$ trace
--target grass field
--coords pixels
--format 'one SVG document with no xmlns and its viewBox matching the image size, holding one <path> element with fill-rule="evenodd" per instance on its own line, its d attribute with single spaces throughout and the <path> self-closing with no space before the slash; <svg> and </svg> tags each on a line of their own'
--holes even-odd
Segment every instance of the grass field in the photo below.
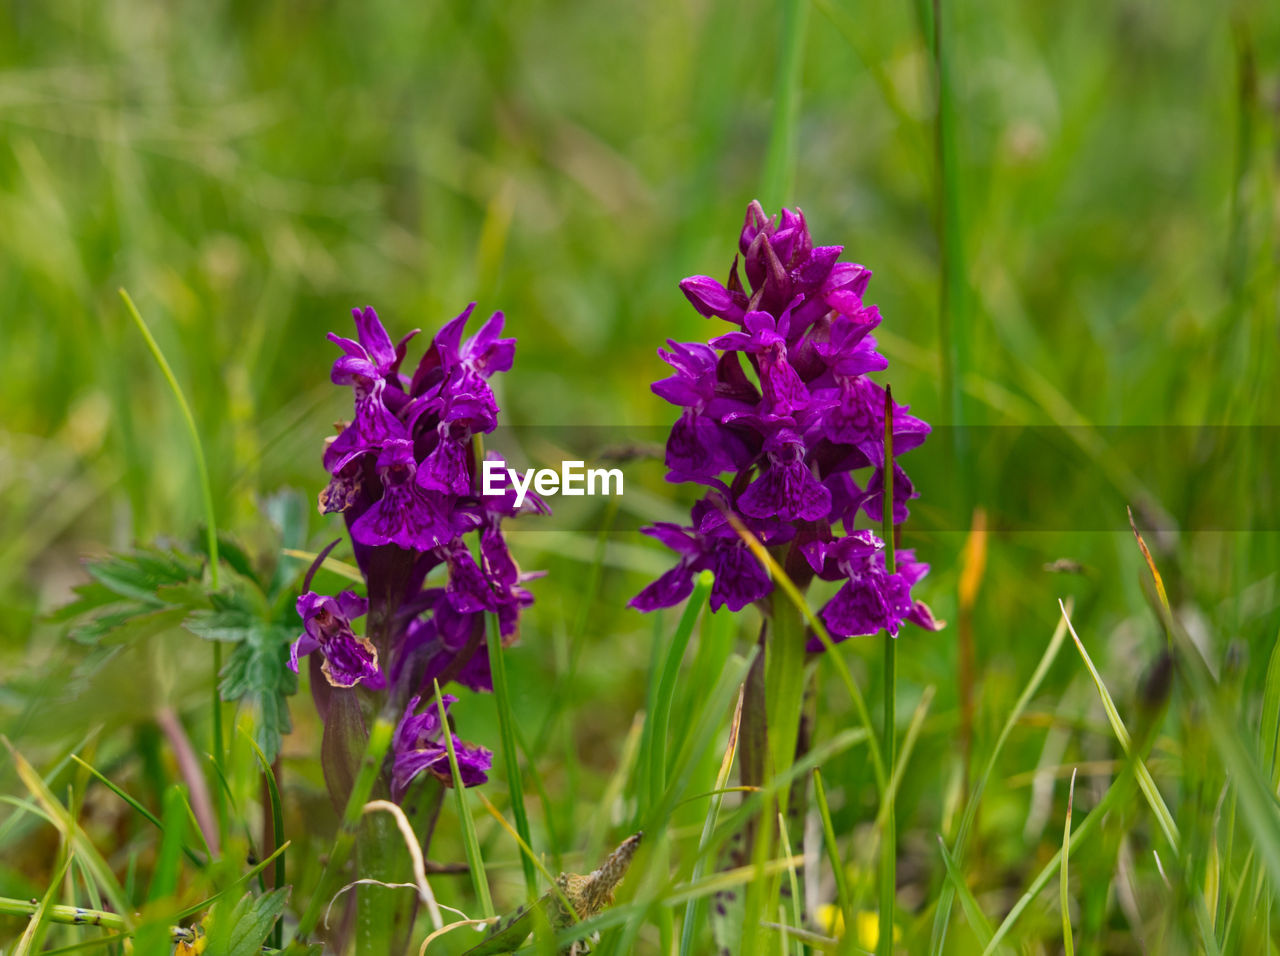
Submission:
<svg viewBox="0 0 1280 956">
<path fill-rule="evenodd" d="M 344 532 L 339 517 L 316 514 L 322 442 L 351 403 L 328 375 L 352 306 L 374 304 L 392 335 L 433 331 L 474 300 L 519 339 L 514 368 L 495 383 L 504 418 L 495 441 L 539 465 L 631 447 L 622 497 L 577 502 L 513 523 L 508 540 L 522 568 L 547 570 L 506 659 L 507 694 L 457 692 L 459 733 L 497 752 L 489 784 L 445 800 L 428 851 L 436 865 L 482 858 L 495 912 L 524 902 L 522 850 L 482 802 L 512 821 L 523 803 L 533 851 L 549 872 L 587 872 L 643 821 L 652 825 L 613 906 L 597 919 L 600 953 L 715 953 L 713 889 L 742 885 L 755 906 L 799 875 L 804 897 L 758 915 L 734 952 L 897 952 L 1272 953 L 1280 939 L 1280 639 L 1280 135 L 1280 6 L 1258 2 L 1025 4 L 816 0 L 627 3 L 9 2 L 0 33 L 0 728 L 13 747 L 1 760 L 0 953 L 123 951 L 100 930 L 65 923 L 53 905 L 140 913 L 136 952 L 169 952 L 169 925 L 192 926 L 214 893 L 262 892 L 278 871 L 251 873 L 275 805 L 287 847 L 282 945 L 312 904 L 340 825 L 321 773 L 321 728 L 304 666 L 269 793 L 249 739 L 263 715 L 224 704 L 215 745 L 210 700 L 214 650 L 170 616 L 88 647 L 54 614 L 87 579 L 85 561 L 143 546 L 180 547 L 199 565 L 207 517 L 186 420 L 118 290 L 127 288 L 187 399 L 205 456 L 217 531 L 259 567 L 292 572 L 290 600 L 308 561 L 281 556 L 273 515 L 300 552 L 315 553 Z M 701 341 L 728 328 L 690 309 L 677 283 L 692 273 L 726 276 L 748 201 L 803 208 L 816 240 L 869 267 L 893 394 L 935 431 L 907 461 L 920 496 L 901 537 L 933 570 L 916 590 L 948 625 L 934 634 L 907 626 L 896 644 L 896 784 L 884 800 L 840 659 L 881 735 L 886 654 L 880 637 L 853 638 L 812 660 L 812 751 L 830 809 L 830 843 L 811 783 L 802 867 L 733 874 L 707 846 L 760 810 L 761 797 L 715 791 L 760 612 L 638 614 L 626 602 L 673 561 L 638 528 L 686 514 L 694 492 L 664 482 L 659 448 L 677 414 L 648 387 L 668 372 L 655 353 L 666 340 Z M 187 814 L 182 738 L 225 813 L 221 860 L 210 863 Z M 475 873 L 457 865 L 429 878 L 440 904 L 486 916 Z M 889 805 L 896 828 L 893 932 L 881 917 L 881 838 Z M 501 714 L 514 717 L 522 786 L 510 787 Z M 1125 509 L 1130 505 L 1168 595 L 1163 605 Z M 461 954 L 480 937 L 458 928 L 427 951 Z M 410 890 L 361 887 L 370 906 Z M 410 951 L 432 930 L 421 907 Z M 203 755 L 219 749 L 225 788 Z"/>
</svg>

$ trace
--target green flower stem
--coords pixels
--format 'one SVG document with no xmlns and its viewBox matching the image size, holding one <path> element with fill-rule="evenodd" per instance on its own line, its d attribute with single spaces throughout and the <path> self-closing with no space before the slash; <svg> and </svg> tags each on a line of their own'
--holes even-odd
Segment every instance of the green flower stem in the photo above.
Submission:
<svg viewBox="0 0 1280 956">
<path fill-rule="evenodd" d="M 321 913 L 339 887 L 344 867 L 352 852 L 363 815 L 363 807 L 370 797 L 374 785 L 392 741 L 397 718 L 392 712 L 384 711 L 374 721 L 359 771 L 346 805 L 338 833 L 331 848 L 326 866 L 301 918 L 295 936 L 295 945 L 307 939 L 315 929 Z"/>
<path fill-rule="evenodd" d="M 784 776 L 794 763 L 804 692 L 805 656 L 805 622 L 798 609 L 781 590 L 776 588 L 772 596 L 772 629 L 767 642 L 765 676 L 768 750 L 771 763 L 765 778 Z M 789 788 L 782 788 L 778 794 L 778 810 L 785 816 L 788 804 Z"/>
<path fill-rule="evenodd" d="M 879 929 L 877 951 L 882 956 L 887 956 L 893 952 L 893 933 L 896 892 L 896 824 L 893 791 L 887 788 L 882 792 L 887 803 L 882 810 L 885 822 L 881 847 L 880 898 Z M 885 427 L 884 440 L 885 456 L 882 531 L 885 547 L 885 569 L 891 574 L 896 571 L 893 492 L 894 478 L 893 433 L 893 405 L 891 388 L 886 385 L 884 417 Z M 882 755 L 888 779 L 893 780 L 896 756 L 896 674 L 897 666 L 896 639 L 887 629 L 884 634 L 884 703 Z"/>
</svg>

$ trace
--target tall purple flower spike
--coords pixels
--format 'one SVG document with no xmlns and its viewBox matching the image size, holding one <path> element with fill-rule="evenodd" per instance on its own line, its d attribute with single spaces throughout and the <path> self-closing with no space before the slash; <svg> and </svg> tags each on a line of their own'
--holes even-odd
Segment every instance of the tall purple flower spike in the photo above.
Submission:
<svg viewBox="0 0 1280 956">
<path fill-rule="evenodd" d="M 328 336 L 343 352 L 332 365 L 332 382 L 353 389 L 353 417 L 326 446 L 323 461 L 331 479 L 319 498 L 321 512 L 343 514 L 369 599 L 349 590 L 330 598 L 308 590 L 297 602 L 304 630 L 291 649 L 290 667 L 297 671 L 299 658 L 316 652 L 323 658 L 312 686 L 323 715 L 331 711 L 332 695 L 354 689 L 387 696 L 395 707 L 410 702 L 395 737 L 392 788 L 397 800 L 423 772 L 451 781 L 442 732 L 434 706 L 413 715 L 420 697 L 430 695 L 435 681 L 491 692 L 484 614 L 496 614 L 503 643 L 516 640 L 521 612 L 534 602 L 524 584 L 539 575 L 519 570 L 503 538 L 501 522 L 521 512 L 547 512 L 544 502 L 531 493 L 517 509 L 514 492 L 482 497 L 473 438 L 494 431 L 500 411 L 490 378 L 511 368 L 517 340 L 501 337 L 504 315 L 495 312 L 469 339 L 463 336 L 475 304 L 445 324 L 427 346 L 411 376 L 400 372 L 413 331 L 395 345 L 372 308 L 353 309 L 356 337 Z M 492 754 L 453 737 L 465 786 L 484 782 Z M 428 573 L 443 564 L 448 573 L 446 586 L 423 587 Z M 473 559 L 463 536 L 478 534 L 480 561 Z M 353 622 L 364 616 L 369 623 L 363 636 L 356 633 Z"/>
<path fill-rule="evenodd" d="M 692 593 L 694 575 L 709 568 L 715 575 L 710 605 L 735 610 L 770 597 L 773 585 L 732 526 L 728 514 L 769 546 L 790 544 L 797 556 L 786 564 L 807 582 L 812 576 L 842 584 L 820 614 L 836 639 L 886 630 L 896 636 L 904 620 L 930 630 L 941 626 L 910 590 L 929 570 L 910 550 L 899 553 L 896 574 L 886 570 L 883 544 L 873 532 L 854 528 L 860 512 L 880 521 L 887 465 L 884 445 L 885 390 L 867 376 L 889 367 L 871 335 L 882 319 L 878 309 L 862 301 L 872 273 L 861 265 L 838 261 L 843 247 L 814 245 L 802 212 L 785 209 L 771 219 L 756 201 L 749 206 L 726 284 L 704 275 L 682 280 L 679 287 L 700 315 L 724 320 L 736 328 L 702 343 L 671 342 L 657 353 L 675 372 L 652 386 L 654 392 L 682 410 L 667 442 L 668 481 L 701 483 L 712 489 L 694 508 L 690 527 L 661 523 L 644 530 L 679 554 L 678 564 L 630 601 L 642 612 L 675 605 Z M 904 406 L 893 406 L 894 457 L 921 445 L 931 428 Z M 893 462 L 894 524 L 905 522 L 915 489 L 897 461 Z M 871 469 L 863 486 L 853 472 Z"/>
</svg>

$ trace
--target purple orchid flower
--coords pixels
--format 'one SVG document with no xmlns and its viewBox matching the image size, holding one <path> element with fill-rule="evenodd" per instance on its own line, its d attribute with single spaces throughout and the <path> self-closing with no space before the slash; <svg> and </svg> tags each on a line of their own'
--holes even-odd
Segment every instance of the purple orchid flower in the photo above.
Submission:
<svg viewBox="0 0 1280 956">
<path fill-rule="evenodd" d="M 410 701 L 393 737 L 392 795 L 395 800 L 401 800 L 413 779 L 423 772 L 433 775 L 447 786 L 454 786 L 447 747 L 443 740 L 444 731 L 435 702 L 429 702 L 426 710 L 420 714 L 413 713 L 422 699 L 415 695 Z M 463 787 L 471 787 L 487 782 L 487 773 L 492 765 L 492 752 L 485 748 L 468 744 L 450 732 Z M 440 697 L 446 712 L 458 698 L 447 694 Z"/>
<path fill-rule="evenodd" d="M 324 597 L 308 590 L 297 600 L 297 610 L 303 621 L 304 633 L 291 645 L 289 666 L 297 674 L 299 658 L 318 650 L 324 658 L 322 672 L 331 685 L 337 687 L 352 687 L 361 682 L 370 687 L 383 686 L 377 650 L 369 640 L 354 634 L 350 622 L 367 614 L 369 602 L 347 589 L 335 597 Z"/>
</svg>

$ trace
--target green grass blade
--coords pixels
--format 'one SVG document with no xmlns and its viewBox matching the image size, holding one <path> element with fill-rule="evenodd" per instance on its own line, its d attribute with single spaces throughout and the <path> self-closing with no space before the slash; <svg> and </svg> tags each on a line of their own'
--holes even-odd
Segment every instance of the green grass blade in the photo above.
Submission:
<svg viewBox="0 0 1280 956">
<path fill-rule="evenodd" d="M 799 928 L 803 926 L 802 900 L 794 862 L 787 868 L 786 874 L 791 892 L 792 916 L 791 926 Z M 789 837 L 786 817 L 784 813 L 779 812 L 777 817 L 784 858 L 794 861 L 792 850 Z M 785 953 L 786 946 L 784 933 L 783 948 Z"/>
<path fill-rule="evenodd" d="M 81 766 L 91 775 L 143 817 L 160 830 L 164 831 L 164 825 L 160 819 L 133 797 L 95 768 L 75 754 L 71 754 L 69 758 Z M 206 862 L 189 846 L 184 843 L 182 850 L 190 862 L 196 866 L 202 868 L 206 867 Z"/>
<path fill-rule="evenodd" d="M 735 759 L 741 723 L 744 693 L 740 690 L 734 716 L 731 722 L 727 744 L 716 779 L 707 814 L 704 819 L 690 879 L 695 882 L 703 876 L 706 864 L 705 850 L 714 832 L 723 802 L 723 796 Z M 692 956 L 694 940 L 700 909 L 700 900 L 690 900 L 686 905 L 682 926 L 679 956 Z"/>
<path fill-rule="evenodd" d="M 708 693 L 702 713 L 690 732 L 675 764 L 672 780 L 642 829 L 647 833 L 656 835 L 664 831 L 675 807 L 683 798 L 695 770 L 712 744 L 724 718 L 730 702 L 738 691 L 759 649 L 753 647 L 745 658 L 732 658 L 727 662 L 718 682 Z"/>
<path fill-rule="evenodd" d="M 154 902 L 172 896 L 176 890 L 186 822 L 186 803 L 183 788 L 180 784 L 173 784 L 165 792 L 163 803 L 163 834 L 148 894 L 148 902 Z"/>
<path fill-rule="evenodd" d="M 485 614 L 486 640 L 493 684 L 493 694 L 498 714 L 500 735 L 511 803 L 517 833 L 523 846 L 531 846 L 530 826 L 525 805 L 520 764 L 505 668 L 505 655 L 496 614 Z M 527 900 L 531 901 L 537 897 L 537 875 L 530 854 L 520 854 L 524 874 Z"/>
<path fill-rule="evenodd" d="M 886 824 L 887 808 L 890 807 L 899 789 L 916 742 L 936 692 L 936 688 L 930 684 L 922 694 L 903 739 L 902 749 L 887 791 L 887 798 L 881 802 L 876 821 L 876 827 L 882 831 Z"/>
<path fill-rule="evenodd" d="M 446 745 L 466 857 L 471 877 L 471 881 L 484 916 L 493 917 L 495 912 L 489 890 L 483 857 L 480 848 L 473 819 L 458 765 L 449 725 L 438 682 L 433 681 L 435 702 L 444 731 L 443 736 Z"/>
<path fill-rule="evenodd" d="M 1265 680 L 1261 715 L 1260 744 L 1264 772 L 1270 778 L 1273 789 L 1280 787 L 1280 634 L 1278 634 L 1273 644 Z"/>
<path fill-rule="evenodd" d="M 258 761 L 268 793 L 272 822 L 274 843 L 279 844 L 284 838 L 283 804 L 274 771 L 265 754 L 252 735 L 242 727 L 237 730 L 251 745 Z M 276 890 L 286 886 L 286 856 L 282 853 L 276 857 L 273 885 Z M 282 945 L 283 921 L 279 919 L 274 923 L 272 933 L 274 946 L 278 948 Z"/>
<path fill-rule="evenodd" d="M 131 908 L 127 903 L 124 894 L 111 869 L 26 759 L 17 751 L 6 737 L 0 734 L 0 740 L 8 750 L 22 781 L 45 813 L 50 817 L 68 845 L 69 855 L 77 855 L 104 893 L 114 911 L 122 914 L 127 928 L 132 928 Z"/>
<path fill-rule="evenodd" d="M 787 0 L 784 8 L 779 63 L 775 83 L 771 130 L 763 176 L 762 203 L 769 214 L 788 202 L 793 188 L 797 118 L 802 76 L 803 56 L 808 16 L 808 0 Z"/>
<path fill-rule="evenodd" d="M 1065 620 L 1060 619 L 1041 658 L 1005 722 L 967 801 L 952 847 L 952 855 L 958 864 L 962 861 L 968 838 L 983 794 L 1011 732 L 1021 718 L 1032 698 L 1038 690 L 1065 641 L 1067 629 Z M 949 883 L 942 890 L 935 915 L 931 938 L 930 952 L 936 956 L 942 953 L 955 892 Z"/>
<path fill-rule="evenodd" d="M 688 599 L 663 660 L 661 674 L 652 700 L 650 716 L 652 730 L 649 736 L 648 786 L 650 806 L 655 805 L 665 791 L 669 759 L 667 746 L 670 715 L 678 681 L 679 671 L 695 625 L 706 602 L 714 580 L 710 571 L 704 571 L 699 574 L 693 591 Z"/>
<path fill-rule="evenodd" d="M 45 926 L 49 918 L 61 884 L 75 857 L 68 846 L 64 844 L 65 857 L 45 893 L 39 902 L 13 952 L 13 956 L 28 956 L 41 950 Z"/>
<path fill-rule="evenodd" d="M 202 442 L 192 411 L 166 357 L 127 291 L 121 287 L 119 294 L 173 394 L 185 424 L 191 443 L 205 516 L 207 546 L 209 554 L 210 584 L 214 591 L 219 590 L 219 559 L 216 515 L 210 478 Z M 214 759 L 220 768 L 225 760 L 221 700 L 218 686 L 222 664 L 222 648 L 220 642 L 212 642 L 213 657 L 211 714 L 212 718 L 212 747 Z M 219 845 L 226 841 L 227 830 L 226 805 L 218 794 L 215 798 L 219 829 Z"/>
<path fill-rule="evenodd" d="M 983 956 L 990 956 L 1002 942 L 1030 903 L 1034 901 L 1057 872 L 1065 859 L 1060 848 L 1032 881 L 1028 888 L 1010 910 L 992 936 L 983 951 Z M 1073 832 L 1070 839 L 1070 851 L 1074 853 L 1090 834 L 1099 827 L 1106 814 L 1127 795 L 1128 788 L 1120 784 L 1127 778 L 1119 777 Z"/>
<path fill-rule="evenodd" d="M 1074 768 L 1069 787 L 1062 842 L 1061 855 L 1059 898 L 1063 935 L 1064 956 L 1074 956 L 1073 934 L 1070 916 L 1069 895 L 1069 865 L 1071 834 L 1071 825 L 1076 772 Z"/>
<path fill-rule="evenodd" d="M 973 896 L 946 847 L 945 841 L 939 834 L 938 839 L 940 853 L 950 882 L 960 896 L 961 905 L 970 924 L 979 941 L 989 952 L 992 948 L 992 927 Z"/>
<path fill-rule="evenodd" d="M 1125 754 L 1134 763 L 1134 771 L 1140 788 L 1170 846 L 1177 852 L 1180 845 L 1180 836 L 1177 826 L 1144 762 L 1133 747 L 1131 738 L 1107 688 L 1071 622 L 1067 608 L 1060 601 L 1060 606 L 1069 631 L 1099 693 L 1111 727 Z"/>
<path fill-rule="evenodd" d="M 823 828 L 824 841 L 833 871 L 836 887 L 837 897 L 844 923 L 846 934 L 853 933 L 854 915 L 848 879 L 840 855 L 836 836 L 820 768 L 815 767 L 812 772 L 815 797 Z"/>
</svg>

